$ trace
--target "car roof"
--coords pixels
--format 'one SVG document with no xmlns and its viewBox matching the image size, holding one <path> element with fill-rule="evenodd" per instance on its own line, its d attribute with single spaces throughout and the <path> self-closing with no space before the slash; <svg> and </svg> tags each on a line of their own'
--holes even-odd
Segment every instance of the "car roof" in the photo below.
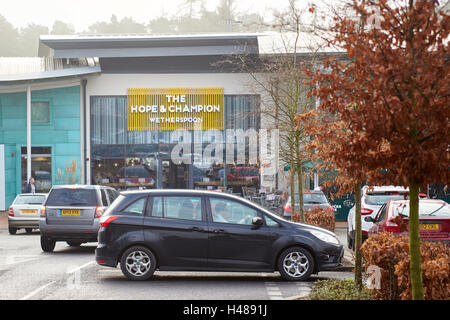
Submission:
<svg viewBox="0 0 450 320">
<path fill-rule="evenodd" d="M 84 185 L 76 184 L 73 184 L 69 185 L 56 185 L 52 186 L 52 189 L 60 189 L 64 188 L 73 189 L 90 189 L 107 188 L 111 188 L 111 187 L 100 185 Z"/>
<path fill-rule="evenodd" d="M 22 194 L 18 194 L 17 197 L 22 196 L 32 196 L 39 195 L 46 196 L 49 194 L 47 193 L 20 193 Z"/>
<path fill-rule="evenodd" d="M 121 191 L 121 194 L 127 195 L 130 194 L 142 194 L 146 193 L 151 194 L 181 194 L 179 193 L 194 195 L 211 195 L 215 196 L 219 195 L 223 195 L 235 198 L 243 199 L 240 197 L 238 197 L 234 195 L 223 192 L 214 191 L 206 190 L 201 190 L 179 189 L 151 189 L 149 190 L 137 190 L 125 191 Z"/>
<path fill-rule="evenodd" d="M 440 203 L 449 205 L 446 201 L 439 199 L 423 199 L 419 198 L 419 203 Z M 409 199 L 394 199 L 396 200 L 391 200 L 387 202 L 396 203 L 405 203 L 409 202 Z"/>
<path fill-rule="evenodd" d="M 367 185 L 363 187 L 364 192 L 368 192 L 366 191 L 370 190 L 370 192 L 392 191 L 408 191 L 409 189 L 408 187 L 398 186 L 392 186 L 394 185 L 386 186 L 369 186 Z"/>
</svg>

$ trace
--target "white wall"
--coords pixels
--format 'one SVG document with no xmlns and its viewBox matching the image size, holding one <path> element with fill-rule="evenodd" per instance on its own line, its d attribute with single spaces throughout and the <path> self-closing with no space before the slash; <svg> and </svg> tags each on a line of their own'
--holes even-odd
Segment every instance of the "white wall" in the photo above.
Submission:
<svg viewBox="0 0 450 320">
<path fill-rule="evenodd" d="M 94 78 L 88 80 L 87 89 L 87 93 L 88 97 L 92 95 L 127 95 L 127 88 L 183 88 L 206 87 L 224 87 L 225 94 L 251 94 L 248 84 L 250 80 L 249 75 L 240 73 L 200 73 L 198 74 L 103 74 L 98 77 Z"/>
</svg>

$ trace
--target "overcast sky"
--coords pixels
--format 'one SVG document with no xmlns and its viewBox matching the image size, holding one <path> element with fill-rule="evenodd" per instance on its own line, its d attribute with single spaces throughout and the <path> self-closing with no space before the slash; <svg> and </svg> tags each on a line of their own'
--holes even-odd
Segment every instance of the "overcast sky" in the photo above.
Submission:
<svg viewBox="0 0 450 320">
<path fill-rule="evenodd" d="M 77 32 L 86 31 L 91 24 L 100 21 L 110 21 L 111 14 L 115 14 L 119 20 L 125 17 L 131 17 L 136 21 L 140 23 L 147 23 L 154 18 L 163 15 L 170 17 L 178 14 L 186 1 L 184 0 L 121 0 L 123 1 L 112 0 L 0 0 L 0 14 L 16 27 L 24 27 L 31 23 L 47 26 L 51 28 L 55 20 L 60 20 L 72 24 Z M 287 5 L 288 0 L 237 0 L 235 3 L 236 11 L 250 13 L 254 12 L 266 15 L 270 12 L 269 8 L 279 8 Z M 205 0 L 204 2 L 207 9 L 212 10 L 217 7 L 220 0 Z M 305 0 L 302 0 L 298 3 L 309 3 Z"/>
</svg>

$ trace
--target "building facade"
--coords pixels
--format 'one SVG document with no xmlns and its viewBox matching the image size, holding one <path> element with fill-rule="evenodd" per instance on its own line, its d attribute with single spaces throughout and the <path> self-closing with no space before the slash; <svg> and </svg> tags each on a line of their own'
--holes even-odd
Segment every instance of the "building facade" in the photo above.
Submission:
<svg viewBox="0 0 450 320">
<path fill-rule="evenodd" d="M 278 189 L 278 160 L 266 140 L 276 136 L 264 127 L 260 109 L 261 95 L 249 89 L 250 75 L 236 70 L 231 66 L 215 65 L 228 56 L 238 54 L 259 55 L 258 35 L 238 34 L 219 35 L 157 36 L 76 36 L 40 37 L 39 58 L 0 58 L 0 210 L 5 210 L 23 189 L 30 177 L 35 177 L 37 191 L 46 192 L 55 184 L 106 184 L 121 190 L 137 188 L 181 188 L 216 189 L 239 193 L 248 188 Z M 264 147 L 260 134 L 263 130 Z"/>
</svg>

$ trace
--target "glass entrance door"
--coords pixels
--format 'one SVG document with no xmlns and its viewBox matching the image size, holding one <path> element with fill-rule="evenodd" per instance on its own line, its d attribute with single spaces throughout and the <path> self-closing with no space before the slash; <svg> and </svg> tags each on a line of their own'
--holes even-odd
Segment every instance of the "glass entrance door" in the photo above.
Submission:
<svg viewBox="0 0 450 320">
<path fill-rule="evenodd" d="M 31 175 L 35 180 L 35 192 L 40 193 L 38 192 L 47 193 L 51 189 L 52 185 L 52 176 L 51 151 L 51 147 L 31 147 Z M 22 171 L 21 188 L 22 192 L 23 192 L 27 183 L 27 147 L 21 147 L 21 167 Z"/>
</svg>

